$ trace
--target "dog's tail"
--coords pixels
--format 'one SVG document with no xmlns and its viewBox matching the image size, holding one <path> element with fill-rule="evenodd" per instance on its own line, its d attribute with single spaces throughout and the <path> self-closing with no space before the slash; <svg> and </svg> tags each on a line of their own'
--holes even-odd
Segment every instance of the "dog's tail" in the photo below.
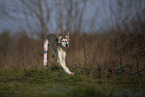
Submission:
<svg viewBox="0 0 145 97">
<path fill-rule="evenodd" d="M 48 39 L 45 39 L 43 47 L 44 49 L 44 58 L 43 62 L 44 66 L 47 65 L 47 54 L 49 43 Z"/>
</svg>

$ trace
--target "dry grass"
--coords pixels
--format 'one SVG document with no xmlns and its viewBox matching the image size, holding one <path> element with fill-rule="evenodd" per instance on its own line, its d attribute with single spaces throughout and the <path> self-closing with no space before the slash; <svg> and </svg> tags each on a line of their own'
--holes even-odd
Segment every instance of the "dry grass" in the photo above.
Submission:
<svg viewBox="0 0 145 97">
<path fill-rule="evenodd" d="M 92 68 L 95 70 L 93 71 L 103 72 L 103 76 L 107 77 L 108 75 L 110 76 L 116 72 L 126 73 L 130 74 L 134 74 L 145 75 L 145 60 L 144 62 L 145 56 L 145 36 L 144 32 L 133 32 L 127 33 L 111 31 L 107 33 L 89 34 L 73 34 L 71 35 L 70 48 L 67 49 L 67 65 L 71 67 L 76 69 L 83 68 Z M 43 57 L 43 40 L 30 38 L 25 34 L 21 34 L 18 36 L 11 36 L 7 33 L 2 33 L 0 37 L 0 67 L 3 68 L 27 69 L 30 68 L 41 68 L 43 67 L 42 63 Z M 49 66 L 53 65 L 51 64 L 56 64 L 55 59 L 51 59 L 51 52 L 49 51 L 48 67 Z"/>
<path fill-rule="evenodd" d="M 27 35 L 23 34 L 14 37 L 9 35 L 8 33 L 2 33 L 0 36 L 0 96 L 6 97 L 9 96 L 25 96 L 42 96 L 64 97 L 68 97 L 68 95 L 71 97 L 77 96 L 78 97 L 86 97 L 90 96 L 94 97 L 99 95 L 99 97 L 125 97 L 144 97 L 144 90 L 145 86 L 144 82 L 145 74 L 145 61 L 144 63 L 145 55 L 145 33 L 125 33 L 107 32 L 109 33 L 87 34 L 71 34 L 70 48 L 67 49 L 67 66 L 76 74 L 72 76 L 67 75 L 56 63 L 54 58 L 53 60 L 49 49 L 48 62 L 48 67 L 44 68 L 43 63 L 43 40 L 29 38 Z"/>
</svg>

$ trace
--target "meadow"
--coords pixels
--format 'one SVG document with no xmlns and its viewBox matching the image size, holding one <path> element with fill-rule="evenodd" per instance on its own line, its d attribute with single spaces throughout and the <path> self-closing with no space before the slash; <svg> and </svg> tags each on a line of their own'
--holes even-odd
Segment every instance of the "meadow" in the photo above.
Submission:
<svg viewBox="0 0 145 97">
<path fill-rule="evenodd" d="M 144 97 L 144 86 L 145 88 L 144 79 L 142 78 L 137 78 L 135 79 L 131 77 L 122 77 L 120 76 L 112 78 L 108 78 L 106 79 L 94 77 L 90 74 L 76 74 L 72 76 L 71 75 L 67 75 L 60 67 L 55 66 L 55 67 L 39 69 L 30 69 L 25 71 L 15 70 L 10 70 L 12 71 L 6 70 L 1 70 L 0 86 L 0 96 L 3 97 L 19 97 L 17 96 L 26 97 L 30 97 L 28 96 L 35 97 L 42 97 L 40 96 L 49 97 L 76 97 Z"/>
<path fill-rule="evenodd" d="M 38 97 L 42 96 L 51 97 L 109 97 L 145 97 L 145 60 L 145 42 L 144 38 L 145 36 L 144 32 L 139 32 L 123 33 L 112 31 L 107 33 L 89 34 L 84 33 L 80 34 L 75 33 L 71 34 L 70 40 L 70 46 L 67 50 L 67 56 L 66 60 L 67 66 L 76 74 L 72 75 L 66 74 L 60 66 L 56 63 L 56 59 L 51 58 L 51 53 L 49 50 L 48 59 L 48 64 L 45 68 L 42 64 L 43 56 L 43 38 L 39 38 L 35 39 L 28 36 L 24 33 L 20 33 L 19 35 L 15 35 L 11 36 L 9 33 L 5 32 L 0 35 L 0 97 L 15 97 L 19 96 L 24 97 Z"/>
</svg>

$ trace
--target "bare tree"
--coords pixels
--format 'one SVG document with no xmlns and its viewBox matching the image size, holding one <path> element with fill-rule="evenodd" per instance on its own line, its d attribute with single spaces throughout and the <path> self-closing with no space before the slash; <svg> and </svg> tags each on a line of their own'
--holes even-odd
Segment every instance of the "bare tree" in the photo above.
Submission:
<svg viewBox="0 0 145 97">
<path fill-rule="evenodd" d="M 81 1 L 75 0 L 67 0 L 69 1 L 63 0 L 65 1 L 60 1 L 56 2 L 58 1 L 55 2 L 57 9 L 56 8 L 57 12 L 56 10 L 57 14 L 56 13 L 57 17 L 56 15 L 57 24 L 57 28 L 60 29 L 61 29 L 61 31 L 66 29 L 70 32 L 76 32 L 80 33 L 81 31 L 82 24 L 83 22 L 83 18 L 86 7 L 87 1 L 89 0 L 79 0 Z"/>
<path fill-rule="evenodd" d="M 23 24 L 23 27 L 26 26 L 24 31 L 31 33 L 31 36 L 37 32 L 34 33 L 32 32 L 37 31 L 33 29 L 35 29 L 35 27 L 38 31 L 39 28 L 39 30 L 37 34 L 41 35 L 42 37 L 47 33 L 49 32 L 49 26 L 48 26 L 50 19 L 50 15 L 51 11 L 50 13 L 51 8 L 49 6 L 49 2 L 46 0 L 28 0 L 30 1 L 25 0 L 21 0 L 19 1 L 13 1 L 16 3 L 10 2 L 11 6 L 10 6 L 5 2 L 4 2 L 1 10 L 1 14 L 5 15 L 2 17 L 6 17 L 10 20 L 5 20 L 7 21 L 11 20 L 16 23 L 22 23 L 19 25 Z M 13 24 L 10 25 L 13 26 Z"/>
<path fill-rule="evenodd" d="M 41 30 L 39 31 L 42 32 L 38 34 L 40 34 L 44 37 L 45 34 L 49 32 L 48 24 L 50 19 L 50 6 L 49 8 L 47 0 L 41 1 L 43 0 L 31 0 L 27 1 L 25 0 L 21 0 L 21 2 L 24 8 L 24 11 L 23 11 L 26 18 L 27 23 L 30 29 L 32 28 L 30 27 L 31 25 L 29 21 L 33 22 L 32 21 L 36 23 L 33 23 L 37 25 L 38 28 L 38 25 Z M 35 20 L 31 20 L 33 19 L 35 18 Z"/>
<path fill-rule="evenodd" d="M 135 16 L 136 18 L 136 13 L 140 12 L 140 14 L 142 9 L 143 11 L 144 7 L 143 7 L 145 4 L 144 0 L 137 1 L 135 0 L 113 0 L 106 2 L 104 2 L 104 0 L 103 1 L 102 3 L 107 3 L 104 5 L 108 7 L 103 9 L 106 14 L 108 10 L 106 11 L 107 8 L 109 8 L 109 12 L 108 13 L 110 14 L 106 15 L 106 18 L 108 18 L 107 21 L 108 19 L 108 24 L 109 28 L 113 28 L 115 30 L 122 31 L 122 30 L 124 31 L 125 30 L 129 32 L 130 28 L 130 20 L 132 20 Z"/>
</svg>

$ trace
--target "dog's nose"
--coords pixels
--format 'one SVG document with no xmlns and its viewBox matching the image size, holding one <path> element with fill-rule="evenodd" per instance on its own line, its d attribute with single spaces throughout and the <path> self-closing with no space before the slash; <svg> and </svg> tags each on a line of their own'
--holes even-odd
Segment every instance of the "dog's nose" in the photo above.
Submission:
<svg viewBox="0 0 145 97">
<path fill-rule="evenodd" d="M 68 44 L 66 44 L 66 47 L 68 47 Z"/>
</svg>

